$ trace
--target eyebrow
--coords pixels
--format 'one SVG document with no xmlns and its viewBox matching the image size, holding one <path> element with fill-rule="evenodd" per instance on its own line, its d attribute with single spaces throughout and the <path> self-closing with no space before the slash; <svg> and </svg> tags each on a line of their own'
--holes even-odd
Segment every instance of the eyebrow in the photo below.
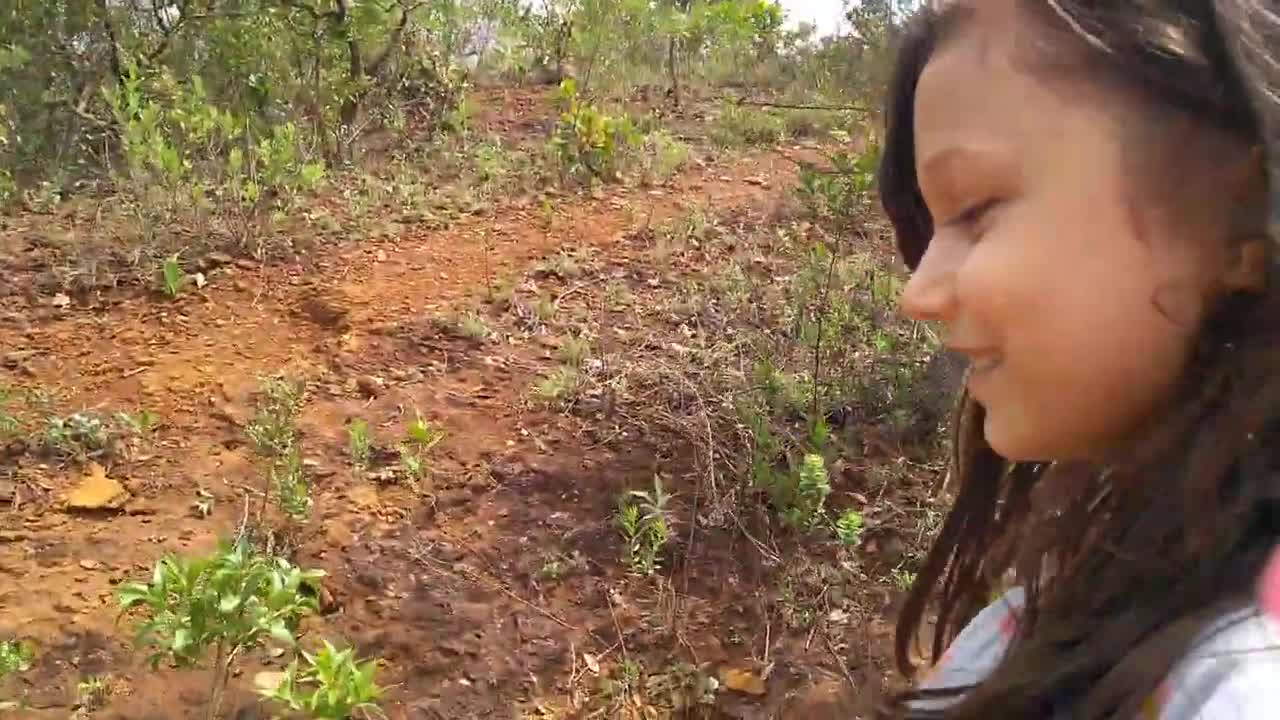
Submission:
<svg viewBox="0 0 1280 720">
<path fill-rule="evenodd" d="M 965 144 L 950 144 L 921 158 L 919 176 L 952 175 L 959 169 L 971 167 L 975 165 L 986 168 L 1004 168 L 1012 164 L 1010 153 L 989 145 Z"/>
</svg>

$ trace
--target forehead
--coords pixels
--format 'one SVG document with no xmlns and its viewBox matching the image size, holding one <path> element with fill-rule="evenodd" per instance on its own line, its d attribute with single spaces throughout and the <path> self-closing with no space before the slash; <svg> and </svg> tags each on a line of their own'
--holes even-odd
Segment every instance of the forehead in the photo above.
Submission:
<svg viewBox="0 0 1280 720">
<path fill-rule="evenodd" d="M 919 157 L 927 153 L 930 145 L 946 144 L 961 136 L 970 142 L 981 136 L 1003 145 L 1030 142 L 1067 131 L 1069 126 L 1115 127 L 1116 118 L 1136 108 L 1136 101 L 1082 68 L 1078 45 L 1069 41 L 1070 37 L 1027 10 L 1021 0 L 953 0 L 940 43 L 921 75 L 916 92 L 915 131 Z"/>
<path fill-rule="evenodd" d="M 958 134 L 970 135 L 976 132 L 1000 136 L 1007 135 L 1009 129 L 1028 108 L 1013 108 L 1015 99 L 1025 99 L 1031 83 L 1020 66 L 1016 50 L 1026 43 L 1015 36 L 1027 32 L 1014 21 L 1013 0 L 990 0 L 986 2 L 956 4 L 961 6 L 952 10 L 941 41 L 920 77 L 916 93 L 915 132 L 922 156 L 930 146 Z"/>
</svg>

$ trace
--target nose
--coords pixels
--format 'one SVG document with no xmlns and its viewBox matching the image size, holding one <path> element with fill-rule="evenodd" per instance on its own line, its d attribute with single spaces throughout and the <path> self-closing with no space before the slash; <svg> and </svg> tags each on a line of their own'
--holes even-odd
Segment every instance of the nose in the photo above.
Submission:
<svg viewBox="0 0 1280 720">
<path fill-rule="evenodd" d="M 920 321 L 947 321 L 954 315 L 957 302 L 955 277 L 963 255 L 962 249 L 935 236 L 903 290 L 900 302 L 900 310 L 910 318 Z"/>
</svg>

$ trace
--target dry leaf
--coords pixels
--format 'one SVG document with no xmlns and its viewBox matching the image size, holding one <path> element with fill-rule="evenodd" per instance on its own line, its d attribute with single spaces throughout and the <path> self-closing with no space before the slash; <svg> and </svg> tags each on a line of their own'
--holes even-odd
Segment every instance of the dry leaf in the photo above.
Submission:
<svg viewBox="0 0 1280 720">
<path fill-rule="evenodd" d="M 760 675 L 750 670 L 730 667 L 722 667 L 719 672 L 719 678 L 723 686 L 734 691 L 758 696 L 766 694 L 766 685 Z"/>
<path fill-rule="evenodd" d="M 127 489 L 119 482 L 107 476 L 104 468 L 96 463 L 91 463 L 81 481 L 66 498 L 66 508 L 73 510 L 119 509 L 129 497 Z"/>
</svg>

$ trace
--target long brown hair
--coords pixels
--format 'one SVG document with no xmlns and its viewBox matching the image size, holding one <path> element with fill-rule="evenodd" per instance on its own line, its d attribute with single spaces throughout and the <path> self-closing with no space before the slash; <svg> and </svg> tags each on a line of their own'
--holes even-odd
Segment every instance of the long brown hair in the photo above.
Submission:
<svg viewBox="0 0 1280 720">
<path fill-rule="evenodd" d="M 1274 287 L 1266 295 L 1229 296 L 1207 317 L 1177 402 L 1151 433 L 1106 468 L 1006 461 L 983 440 L 984 408 L 962 395 L 953 424 L 952 470 L 957 496 L 909 594 L 897 626 L 896 651 L 900 669 L 909 676 L 914 672 L 912 653 L 931 609 L 938 613 L 931 651 L 935 662 L 953 637 L 989 602 L 1000 579 L 1013 569 L 1027 600 L 1018 631 L 1002 662 L 977 686 L 911 692 L 896 699 L 883 716 L 956 720 L 1067 717 L 1077 720 L 1133 720 L 1144 701 L 1216 618 L 1252 603 L 1255 581 L 1280 535 L 1280 297 Z M 1044 27 L 1076 38 L 1081 56 L 1169 112 L 1179 112 L 1253 145 L 1264 143 L 1257 117 L 1212 4 L 1206 0 L 1024 0 Z M 913 270 L 930 242 L 934 227 L 916 178 L 913 121 L 916 83 L 934 51 L 967 10 L 959 4 L 939 13 L 922 9 L 905 33 L 888 99 L 885 147 L 878 176 L 881 202 L 896 231 L 899 251 Z M 1038 492 L 1050 482 L 1070 491 L 1052 504 L 1039 503 Z M 945 710 L 925 710 L 910 701 L 923 697 L 952 699 Z"/>
</svg>

